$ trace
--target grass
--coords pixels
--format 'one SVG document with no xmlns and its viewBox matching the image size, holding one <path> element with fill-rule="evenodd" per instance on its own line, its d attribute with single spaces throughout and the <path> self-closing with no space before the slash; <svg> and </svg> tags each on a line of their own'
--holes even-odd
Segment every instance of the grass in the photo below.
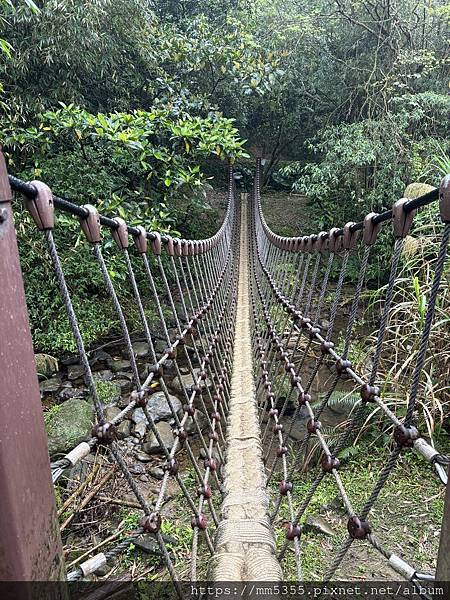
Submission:
<svg viewBox="0 0 450 600">
<path fill-rule="evenodd" d="M 396 468 L 389 478 L 369 516 L 369 521 L 374 533 L 385 548 L 403 558 L 419 570 L 429 572 L 434 570 L 444 503 L 444 489 L 433 475 L 430 466 L 420 457 L 411 452 L 401 456 Z M 310 532 L 301 535 L 301 557 L 303 577 L 305 581 L 320 579 L 343 540 L 347 537 L 346 525 L 347 517 L 343 508 L 335 481 L 331 476 L 327 476 L 320 485 L 303 517 L 302 522 L 310 515 L 321 516 L 335 529 L 337 535 L 330 537 Z M 387 448 L 374 447 L 365 443 L 360 445 L 360 450 L 347 464 L 343 463 L 340 473 L 344 487 L 356 512 L 360 511 L 379 476 L 387 457 Z M 353 579 L 377 577 L 388 579 L 391 572 L 385 559 L 370 548 L 367 542 L 355 542 L 336 577 L 343 579 Z M 313 470 L 303 476 L 297 476 L 294 480 L 294 511 L 298 508 L 317 472 Z M 278 547 L 285 542 L 283 522 L 289 519 L 286 503 L 284 503 L 275 523 Z M 294 555 L 291 549 L 282 564 L 286 579 L 295 579 L 296 575 Z"/>
</svg>

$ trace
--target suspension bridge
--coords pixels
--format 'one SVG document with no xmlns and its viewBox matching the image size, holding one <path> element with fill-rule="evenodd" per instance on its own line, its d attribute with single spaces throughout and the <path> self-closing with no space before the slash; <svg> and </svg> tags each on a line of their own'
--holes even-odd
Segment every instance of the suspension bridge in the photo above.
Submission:
<svg viewBox="0 0 450 600">
<path fill-rule="evenodd" d="M 254 184 L 250 194 L 237 193 L 231 165 L 228 171 L 227 209 L 221 228 L 208 240 L 185 240 L 127 225 L 124 219 L 101 216 L 92 205 L 81 206 L 59 197 L 42 181 L 24 182 L 8 174 L 3 156 L 0 163 L 0 297 L 1 319 L 0 354 L 1 389 L 0 416 L 0 580 L 5 581 L 91 581 L 102 568 L 113 566 L 142 534 L 153 538 L 160 558 L 159 578 L 170 580 L 178 597 L 186 597 L 182 581 L 284 581 L 286 555 L 295 557 L 295 581 L 302 581 L 302 537 L 305 513 L 324 481 L 333 480 L 346 514 L 345 536 L 339 548 L 330 556 L 321 580 L 332 582 L 352 544 L 369 544 L 402 579 L 416 583 L 450 579 L 450 501 L 447 493 L 436 571 L 423 572 L 390 549 L 370 520 L 381 492 L 394 471 L 401 453 L 414 452 L 429 463 L 428 476 L 447 486 L 448 457 L 439 454 L 415 422 L 415 410 L 422 390 L 420 383 L 429 343 L 450 237 L 450 176 L 444 179 L 440 188 L 414 199 L 397 199 L 391 210 L 314 235 L 282 238 L 268 228 L 261 206 L 261 158 L 256 159 Z M 46 247 L 61 295 L 95 411 L 91 436 L 53 463 L 49 459 L 14 223 L 13 195 L 22 198 Z M 403 247 L 417 211 L 431 203 L 439 204 L 440 242 L 420 342 L 410 382 L 406 410 L 399 416 L 383 401 L 380 367 Z M 125 406 L 108 420 L 104 402 L 100 397 L 58 249 L 56 212 L 77 220 L 90 248 L 81 243 L 73 252 L 90 252 L 120 324 L 122 345 L 130 362 L 133 385 Z M 131 535 L 98 544 L 70 569 L 64 561 L 54 490 L 64 474 L 97 450 L 114 464 L 133 496 L 142 516 Z M 342 477 L 342 470 L 352 470 L 351 457 L 341 465 L 339 452 L 354 442 L 364 424 L 368 407 L 377 407 L 393 425 L 392 442 L 384 464 L 361 510 L 356 510 Z M 394 246 L 377 335 L 368 372 L 361 372 L 350 360 L 352 345 L 358 335 L 356 323 L 370 258 L 383 228 L 393 231 Z M 139 407 L 144 413 L 148 431 L 153 433 L 163 455 L 164 465 L 155 500 L 149 501 L 127 458 L 126 440 L 117 436 L 119 425 Z M 127 318 L 127 309 L 120 301 L 102 247 L 112 239 L 123 254 L 128 281 L 149 350 L 148 368 L 144 377 L 135 358 Z M 189 516 L 192 531 L 191 548 L 181 570 L 163 525 L 175 517 L 164 512 L 170 485 L 176 485 L 183 501 L 178 510 Z M 329 438 L 319 422 L 333 393 L 344 379 L 357 389 L 361 399 L 337 438 Z M 317 443 L 321 453 L 311 486 L 299 496 L 294 482 L 311 439 Z M 337 340 L 336 320 L 351 259 L 358 262 L 358 277 L 352 288 L 351 307 L 344 324 L 342 341 Z M 151 411 L 154 394 L 163 393 L 172 419 L 173 443 L 167 447 Z M 158 349 L 145 309 L 149 303 L 156 309 L 166 349 Z M 311 402 L 311 390 L 324 363 L 334 374 L 321 391 L 319 404 Z M 168 368 L 179 384 L 185 401 L 180 411 L 169 390 Z M 300 413 L 307 416 L 305 437 L 296 443 L 290 435 Z M 289 515 L 282 540 L 276 538 L 273 523 L 283 509 Z M 184 472 L 190 468 L 195 484 L 187 484 Z M 185 387 L 185 372 L 192 377 L 192 386 Z M 151 298 L 142 296 L 143 288 L 152 290 Z M 200 412 L 206 418 L 206 427 L 199 421 Z M 328 321 L 320 320 L 326 308 Z"/>
</svg>

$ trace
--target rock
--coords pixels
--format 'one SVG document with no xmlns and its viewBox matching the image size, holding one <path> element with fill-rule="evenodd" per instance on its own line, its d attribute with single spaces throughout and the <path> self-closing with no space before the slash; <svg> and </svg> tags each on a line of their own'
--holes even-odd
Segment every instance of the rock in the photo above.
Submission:
<svg viewBox="0 0 450 600">
<path fill-rule="evenodd" d="M 130 436 L 131 434 L 131 430 L 132 424 L 130 420 L 126 419 L 127 420 L 124 420 L 118 425 L 117 430 L 117 435 L 119 439 L 124 439 Z"/>
<path fill-rule="evenodd" d="M 60 362 L 63 365 L 67 367 L 70 365 L 79 364 L 79 356 L 77 355 L 70 355 L 72 356 L 67 356 L 61 359 Z"/>
<path fill-rule="evenodd" d="M 46 354 L 35 354 L 35 360 L 36 368 L 39 378 L 48 378 L 57 373 L 59 368 L 57 359 L 50 355 Z"/>
<path fill-rule="evenodd" d="M 199 426 L 202 432 L 206 429 L 209 425 L 207 417 L 202 411 L 196 409 L 196 419 Z M 187 422 L 186 420 L 185 427 L 186 431 L 190 434 L 194 434 L 198 433 L 197 427 L 195 425 L 192 417 L 188 417 Z"/>
<path fill-rule="evenodd" d="M 148 473 L 151 477 L 156 478 L 154 479 L 162 480 L 164 476 L 164 470 L 160 467 L 156 467 L 152 468 L 149 468 Z"/>
<path fill-rule="evenodd" d="M 142 358 L 147 356 L 149 352 L 149 345 L 147 342 L 141 341 L 137 341 L 132 344 L 133 352 L 136 358 Z"/>
<path fill-rule="evenodd" d="M 89 439 L 91 435 L 92 423 L 92 406 L 80 398 L 72 398 L 50 409 L 45 415 L 45 427 L 47 432 L 49 453 L 51 455 L 62 453 L 65 454 L 81 442 Z"/>
<path fill-rule="evenodd" d="M 109 381 L 113 380 L 114 376 L 114 375 L 111 370 L 99 370 L 101 371 L 97 371 L 93 376 L 94 380 L 99 381 Z"/>
<path fill-rule="evenodd" d="M 120 387 L 122 395 L 131 392 L 133 388 L 132 382 L 128 379 L 114 379 L 114 382 Z"/>
<path fill-rule="evenodd" d="M 125 371 L 120 371 L 115 374 L 114 379 L 127 379 L 132 382 L 133 380 L 133 375 L 131 372 Z"/>
<path fill-rule="evenodd" d="M 102 362 L 106 363 L 110 360 L 112 359 L 111 355 L 106 352 L 103 350 L 98 350 L 94 352 L 91 360 L 91 364 L 95 364 L 98 362 Z"/>
<path fill-rule="evenodd" d="M 174 442 L 174 437 L 171 426 L 167 423 L 161 420 L 156 426 L 157 429 L 163 443 L 168 451 L 172 449 Z M 148 454 L 152 454 L 162 452 L 162 450 L 153 432 L 148 432 L 145 438 L 145 442 L 142 446 L 142 450 Z"/>
<path fill-rule="evenodd" d="M 403 196 L 404 197 L 409 199 L 413 199 L 423 195 L 434 190 L 434 187 L 425 183 L 419 183 L 415 182 L 408 185 L 405 190 Z"/>
<path fill-rule="evenodd" d="M 130 472 L 133 474 L 137 475 L 141 475 L 145 474 L 146 470 L 146 469 L 142 464 L 138 463 L 135 463 L 129 467 Z"/>
<path fill-rule="evenodd" d="M 40 388 L 41 394 L 51 393 L 55 393 L 59 390 L 61 386 L 61 382 L 60 378 L 53 378 L 42 381 L 40 384 Z"/>
<path fill-rule="evenodd" d="M 153 340 L 154 347 L 157 354 L 162 354 L 166 349 L 168 345 L 166 341 L 159 339 L 155 340 Z M 173 337 L 169 338 L 173 340 Z"/>
<path fill-rule="evenodd" d="M 144 534 L 136 537 L 133 542 L 136 547 L 145 552 L 151 554 L 160 554 L 159 546 L 154 536 L 152 536 L 149 534 Z"/>
<path fill-rule="evenodd" d="M 145 452 L 140 451 L 136 451 L 135 455 L 137 460 L 141 461 L 142 462 L 150 462 L 152 459 L 150 455 Z"/>
<path fill-rule="evenodd" d="M 108 361 L 108 366 L 114 373 L 118 373 L 119 372 L 130 368 L 131 364 L 129 360 L 122 359 L 118 358 L 113 358 L 112 360 Z"/>
<path fill-rule="evenodd" d="M 58 394 L 58 399 L 62 402 L 71 398 L 83 398 L 85 395 L 85 389 L 75 388 L 66 384 L 61 390 Z"/>
<path fill-rule="evenodd" d="M 324 535 L 333 536 L 336 534 L 335 530 L 331 527 L 325 519 L 319 516 L 308 516 L 305 522 L 304 527 L 305 531 L 311 531 L 324 534 Z"/>
<path fill-rule="evenodd" d="M 326 319 L 322 319 L 324 320 L 321 320 L 320 325 L 321 328 L 326 331 L 329 327 L 331 322 Z"/>
<path fill-rule="evenodd" d="M 104 410 L 105 417 L 106 421 L 110 422 L 111 421 L 121 412 L 119 408 L 115 406 L 106 406 Z"/>
<path fill-rule="evenodd" d="M 172 414 L 170 407 L 163 392 L 159 392 L 152 395 L 148 401 L 147 408 L 151 416 L 155 422 L 171 418 Z M 148 423 L 142 408 L 138 408 L 133 413 L 132 419 L 136 424 L 144 420 L 147 425 Z M 174 396 L 170 395 L 169 397 L 174 409 L 178 413 L 182 408 L 182 403 Z"/>
<path fill-rule="evenodd" d="M 133 434 L 143 439 L 147 432 L 147 426 L 146 421 L 141 421 L 135 425 L 133 430 Z"/>
<path fill-rule="evenodd" d="M 67 376 L 70 381 L 75 380 L 80 378 L 84 376 L 84 368 L 82 365 L 78 364 L 74 364 L 68 366 Z"/>
<path fill-rule="evenodd" d="M 191 374 L 189 373 L 180 377 L 177 376 L 168 384 L 171 389 L 176 393 L 182 396 L 184 395 L 184 390 L 190 391 L 191 386 L 194 384 L 194 380 Z M 200 369 L 193 369 L 197 379 L 200 372 Z"/>
</svg>

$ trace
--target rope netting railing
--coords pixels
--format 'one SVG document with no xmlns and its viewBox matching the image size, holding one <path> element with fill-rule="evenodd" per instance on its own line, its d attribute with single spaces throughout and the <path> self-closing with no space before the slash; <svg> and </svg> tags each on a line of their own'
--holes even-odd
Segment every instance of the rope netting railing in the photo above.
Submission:
<svg viewBox="0 0 450 600">
<path fill-rule="evenodd" d="M 383 544 L 383 535 L 375 532 L 369 517 L 402 452 L 413 449 L 429 462 L 442 484 L 446 486 L 448 458 L 439 454 L 415 427 L 415 409 L 421 389 L 419 385 L 426 355 L 450 238 L 450 177 L 445 178 L 440 188 L 414 200 L 400 199 L 391 210 L 380 214 L 371 213 L 360 223 L 348 223 L 343 227 L 313 235 L 291 238 L 275 235 L 267 225 L 262 211 L 260 190 L 261 160 L 257 160 L 251 216 L 251 303 L 252 337 L 259 416 L 268 488 L 278 476 L 278 491 L 272 499 L 271 518 L 272 525 L 284 507 L 289 516 L 284 540 L 278 550 L 279 561 L 294 553 L 296 569 L 295 578 L 302 581 L 302 534 L 307 510 L 325 477 L 333 479 L 347 517 L 347 537 L 328 562 L 322 579 L 326 582 L 333 578 L 355 539 L 368 542 L 398 574 L 410 581 L 433 579 L 432 575 L 422 573 Z M 409 386 L 409 396 L 403 418 L 397 415 L 383 400 L 380 367 L 398 273 L 403 246 L 417 209 L 440 199 L 441 238 L 418 351 Z M 392 447 L 374 485 L 361 509 L 357 511 L 340 474 L 341 462 L 338 457 L 340 452 L 354 442 L 365 423 L 369 408 L 377 407 L 393 425 Z M 370 256 L 382 225 L 392 226 L 395 240 L 376 342 L 372 352 L 369 373 L 361 373 L 349 359 L 352 344 L 358 339 L 356 321 L 366 280 Z M 360 401 L 337 436 L 329 436 L 319 421 L 341 381 L 349 381 L 360 394 Z M 351 307 L 343 327 L 343 340 L 338 340 L 336 323 L 351 255 L 360 257 L 357 280 L 352 290 Z M 298 497 L 293 480 L 301 468 L 308 446 L 313 441 L 318 444 L 321 454 L 317 471 L 307 491 Z M 312 403 L 311 393 L 322 365 L 327 365 L 334 374 L 322 385 L 318 403 Z M 300 414 L 306 416 L 306 431 L 303 439 L 292 439 L 291 434 Z M 328 302 L 329 313 L 325 321 L 320 319 Z M 345 468 L 352 469 L 350 458 Z"/>
<path fill-rule="evenodd" d="M 9 175 L 11 189 L 22 195 L 39 233 L 44 239 L 50 260 L 67 314 L 88 390 L 93 402 L 95 421 L 90 439 L 77 445 L 61 459 L 51 464 L 53 482 L 95 450 L 105 455 L 121 474 L 141 511 L 139 527 L 119 543 L 106 545 L 100 553 L 85 552 L 88 558 L 67 573 L 68 581 L 81 581 L 124 554 L 140 534 L 147 534 L 154 538 L 165 566 L 179 596 L 184 597 L 179 582 L 181 577 L 174 564 L 169 537 L 163 533 L 162 523 L 171 517 L 163 513 L 170 479 L 177 483 L 184 502 L 178 510 L 191 515 L 192 541 L 188 569 L 183 572 L 184 579 L 196 580 L 198 553 L 214 554 L 214 532 L 219 523 L 217 512 L 222 496 L 222 469 L 230 391 L 236 300 L 239 213 L 236 209 L 236 195 L 231 165 L 228 172 L 228 204 L 222 226 L 213 237 L 203 240 L 185 240 L 147 231 L 142 227 L 128 227 L 124 220 L 104 217 L 91 205 L 79 206 L 54 195 L 47 185 L 39 181 L 27 183 Z M 70 285 L 65 275 L 54 233 L 58 226 L 55 208 L 78 219 L 89 246 L 81 244 L 73 252 L 91 252 L 93 264 L 99 270 L 109 299 L 120 325 L 122 342 L 130 362 L 133 388 L 127 405 L 109 421 L 105 418 L 105 405 L 100 397 L 71 296 Z M 117 438 L 117 427 L 139 407 L 144 413 L 148 431 L 154 435 L 164 456 L 163 474 L 154 500 L 150 501 L 131 468 L 127 456 L 126 439 Z M 112 238 L 124 256 L 129 287 L 135 302 L 149 351 L 147 375 L 143 378 L 133 350 L 127 318 L 127 307 L 121 304 L 103 247 Z M 174 440 L 169 450 L 161 436 L 151 410 L 152 395 L 163 392 L 171 414 Z M 145 309 L 150 304 L 155 308 L 164 336 L 165 350 L 158 352 Z M 182 410 L 175 406 L 167 384 L 165 370 L 169 363 L 184 397 Z M 143 284 L 136 275 L 138 262 L 151 290 L 151 297 L 144 297 L 140 291 Z M 189 466 L 195 482 L 189 486 L 182 474 Z M 186 388 L 186 368 L 194 384 Z M 198 409 L 206 420 L 206 428 L 198 419 Z M 176 335 L 171 335 L 168 319 L 175 327 Z"/>
</svg>

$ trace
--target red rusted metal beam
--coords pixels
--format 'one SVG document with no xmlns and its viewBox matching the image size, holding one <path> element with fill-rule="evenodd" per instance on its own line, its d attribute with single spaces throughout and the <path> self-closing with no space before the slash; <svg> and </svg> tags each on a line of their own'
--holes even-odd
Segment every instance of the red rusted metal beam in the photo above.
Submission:
<svg viewBox="0 0 450 600">
<path fill-rule="evenodd" d="M 0 150 L 0 581 L 52 581 L 65 579 L 65 573 L 60 535 L 51 474 L 39 387 L 36 371 L 11 204 L 12 197 L 4 157 Z M 52 586 L 50 595 L 54 598 L 64 598 L 65 586 Z M 31 597 L 32 586 L 21 586 L 21 598 Z"/>
<path fill-rule="evenodd" d="M 444 512 L 441 530 L 440 542 L 437 562 L 436 579 L 438 581 L 450 581 L 450 465 L 448 471 L 448 477 L 449 477 L 446 489 Z"/>
</svg>

